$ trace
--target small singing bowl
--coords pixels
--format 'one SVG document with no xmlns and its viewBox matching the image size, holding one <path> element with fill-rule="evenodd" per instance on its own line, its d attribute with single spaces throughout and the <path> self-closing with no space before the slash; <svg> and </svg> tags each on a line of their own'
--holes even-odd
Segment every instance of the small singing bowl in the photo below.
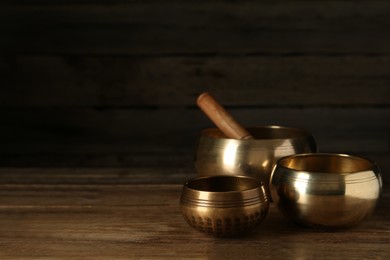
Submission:
<svg viewBox="0 0 390 260">
<path fill-rule="evenodd" d="M 195 166 L 198 176 L 207 176 L 221 174 L 247 176 L 257 178 L 268 185 L 272 169 L 277 160 L 285 156 L 300 153 L 316 152 L 316 143 L 312 135 L 306 131 L 301 129 L 279 126 L 264 126 L 258 127 L 246 128 L 254 138 L 250 140 L 240 140 L 227 138 L 219 129 L 215 128 L 205 129 L 201 133 L 195 153 Z"/>
<path fill-rule="evenodd" d="M 207 177 L 200 177 L 192 179 L 185 183 L 180 200 L 180 206 L 183 217 L 190 226 L 202 232 L 217 236 L 228 237 L 244 235 L 254 231 L 258 225 L 262 222 L 268 213 L 269 201 L 262 182 L 254 178 L 242 176 L 211 176 Z"/>
<path fill-rule="evenodd" d="M 310 227 L 323 228 L 345 228 L 353 226 L 357 224 L 370 215 L 374 210 L 382 191 L 382 183 L 380 171 L 376 165 L 367 159 L 350 155 L 338 154 L 319 154 L 302 154 L 290 156 L 280 159 L 275 166 L 272 175 L 270 183 L 271 196 L 273 201 L 278 207 L 282 213 L 296 222 Z"/>
</svg>

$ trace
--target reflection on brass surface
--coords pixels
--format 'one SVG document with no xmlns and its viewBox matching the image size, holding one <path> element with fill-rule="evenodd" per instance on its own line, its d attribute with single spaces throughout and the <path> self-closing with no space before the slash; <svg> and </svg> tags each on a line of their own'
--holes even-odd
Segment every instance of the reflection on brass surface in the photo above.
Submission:
<svg viewBox="0 0 390 260">
<path fill-rule="evenodd" d="M 338 228 L 347 227 L 355 225 L 371 214 L 374 210 L 382 191 L 382 183 L 380 171 L 375 164 L 368 160 L 360 157 L 340 154 L 314 154 L 303 154 L 288 156 L 279 160 L 275 166 L 271 176 L 270 187 L 272 200 L 287 217 L 291 218 L 297 222 L 308 226 L 319 227 L 327 227 Z"/>
<path fill-rule="evenodd" d="M 212 176 L 208 177 L 195 178 L 185 183 L 180 201 L 181 211 L 184 218 L 188 224 L 197 230 L 217 236 L 235 236 L 245 234 L 254 230 L 264 219 L 268 212 L 269 202 L 263 184 L 258 179 L 242 176 Z"/>
<path fill-rule="evenodd" d="M 277 126 L 265 126 L 261 127 L 246 128 L 255 139 L 247 140 L 227 139 L 219 129 L 212 128 L 202 131 L 195 153 L 195 166 L 197 170 L 198 176 L 225 175 L 240 175 L 258 178 L 268 185 L 271 172 L 274 165 L 279 158 L 290 155 L 300 153 L 316 152 L 316 144 L 313 136 L 303 130 L 293 128 Z"/>
</svg>

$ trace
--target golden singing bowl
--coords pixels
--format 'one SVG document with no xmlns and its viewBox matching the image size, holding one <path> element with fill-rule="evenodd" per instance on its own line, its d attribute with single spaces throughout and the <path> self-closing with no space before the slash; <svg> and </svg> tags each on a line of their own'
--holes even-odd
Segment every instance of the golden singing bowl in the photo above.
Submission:
<svg viewBox="0 0 390 260">
<path fill-rule="evenodd" d="M 382 191 L 382 183 L 380 171 L 374 163 L 364 158 L 349 155 L 339 154 L 302 154 L 290 156 L 280 159 L 275 166 L 270 183 L 271 196 L 273 201 L 286 216 L 301 224 L 313 227 L 338 228 L 350 227 L 359 223 L 373 212 L 380 196 Z"/>
<path fill-rule="evenodd" d="M 312 135 L 304 130 L 293 128 L 278 126 L 264 126 L 258 127 L 246 128 L 255 139 L 246 140 L 228 139 L 218 128 L 212 128 L 202 131 L 195 153 L 195 166 L 199 176 L 206 176 L 222 174 L 225 175 L 233 175 L 248 176 L 260 179 L 268 185 L 273 166 L 279 158 L 294 154 L 301 153 L 316 152 L 316 143 Z"/>
<path fill-rule="evenodd" d="M 211 176 L 207 177 L 201 177 L 192 179 L 185 183 L 180 201 L 181 211 L 184 218 L 190 226 L 200 231 L 217 236 L 236 236 L 249 233 L 254 230 L 264 219 L 268 212 L 269 205 L 269 201 L 262 183 L 258 179 L 242 176 Z"/>
</svg>

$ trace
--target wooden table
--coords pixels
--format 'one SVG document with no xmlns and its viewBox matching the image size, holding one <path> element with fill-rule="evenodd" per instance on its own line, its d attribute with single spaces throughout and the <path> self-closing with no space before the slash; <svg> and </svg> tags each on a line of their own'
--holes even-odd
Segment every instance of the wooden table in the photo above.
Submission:
<svg viewBox="0 0 390 260">
<path fill-rule="evenodd" d="M 383 197 L 375 213 L 371 218 L 354 228 L 336 232 L 329 232 L 301 227 L 289 222 L 272 204 L 267 218 L 255 233 L 247 237 L 224 239 L 211 237 L 190 228 L 181 216 L 179 209 L 179 198 L 184 180 L 195 175 L 193 169 L 169 167 L 163 168 L 141 168 L 112 169 L 108 168 L 90 169 L 44 169 L 26 169 L 4 168 L 0 170 L 0 259 L 162 259 L 304 259 L 327 258 L 369 259 L 390 259 L 390 192 L 385 187 Z"/>
</svg>

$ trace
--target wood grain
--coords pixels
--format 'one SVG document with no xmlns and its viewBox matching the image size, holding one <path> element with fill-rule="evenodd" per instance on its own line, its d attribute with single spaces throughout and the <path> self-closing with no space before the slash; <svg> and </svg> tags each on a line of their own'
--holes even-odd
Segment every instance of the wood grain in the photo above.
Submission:
<svg viewBox="0 0 390 260">
<path fill-rule="evenodd" d="M 17 167 L 0 167 L 0 184 L 4 187 L 25 187 L 25 185 L 31 185 L 31 187 L 55 187 L 55 185 L 72 185 L 77 188 L 81 185 L 142 185 L 175 184 L 182 184 L 187 180 L 196 176 L 196 172 L 192 156 L 173 156 L 170 163 L 167 157 L 160 154 L 155 155 L 151 155 L 143 157 L 140 162 L 132 161 L 124 167 L 98 167 L 91 167 L 91 165 L 76 163 L 73 167 L 67 166 L 55 167 Z M 385 186 L 390 183 L 390 153 L 365 153 L 359 155 L 369 159 L 377 164 L 382 173 L 382 178 Z M 37 161 L 41 163 L 42 159 Z M 29 165 L 33 165 L 32 161 Z"/>
<path fill-rule="evenodd" d="M 115 152 L 120 153 L 137 153 L 141 154 L 163 152 L 192 152 L 202 128 L 215 127 L 199 109 L 181 109 L 177 108 L 159 109 L 136 109 L 132 110 L 122 109 L 19 108 L 4 110 L 0 110 L 0 116 L 4 125 L 0 129 L 0 153 L 4 154 L 25 153 L 67 154 L 78 153 L 91 153 L 95 154 Z M 316 138 L 321 151 L 335 150 L 341 152 L 389 152 L 389 144 L 390 112 L 389 108 L 253 108 L 229 108 L 230 113 L 245 126 L 268 125 L 281 125 L 305 128 L 312 132 Z"/>
<path fill-rule="evenodd" d="M 0 259 L 317 259 L 326 258 L 365 259 L 390 259 L 390 227 L 390 194 L 386 187 L 390 180 L 390 57 L 390 1 L 233 1 L 223 0 L 201 1 L 153 0 L 149 1 L 129 0 L 54 0 L 20 1 L 0 0 L 0 119 L 0 165 L 19 166 L 0 169 Z M 183 182 L 195 175 L 192 158 L 195 144 L 200 130 L 213 125 L 195 106 L 195 97 L 202 91 L 211 91 L 243 125 L 283 125 L 307 128 L 316 136 L 320 151 L 353 152 L 376 161 L 382 171 L 385 189 L 378 208 L 372 217 L 355 228 L 334 232 L 303 228 L 290 222 L 272 205 L 267 219 L 252 236 L 234 239 L 215 239 L 191 229 L 180 215 L 179 200 Z M 32 169 L 31 165 L 47 167 Z"/>
<path fill-rule="evenodd" d="M 68 188 L 73 185 L 75 189 L 81 185 L 140 185 L 141 187 L 162 184 L 182 184 L 187 180 L 196 176 L 195 169 L 192 165 L 192 162 L 181 166 L 174 165 L 162 166 L 156 162 L 155 157 L 149 159 L 149 167 L 141 166 L 131 166 L 121 168 L 117 167 L 63 167 L 59 168 L 47 167 L 49 168 L 33 167 L 28 168 L 26 167 L 0 167 L 0 185 L 6 190 L 24 188 L 27 184 L 32 189 L 42 187 L 46 189 L 50 188 L 55 189 L 60 185 L 67 185 Z M 381 155 L 376 154 L 369 157 L 375 159 L 384 170 L 390 170 L 390 162 L 387 164 L 384 163 L 389 161 L 389 157 L 381 159 Z"/>
<path fill-rule="evenodd" d="M 210 237 L 191 229 L 180 215 L 178 201 L 182 185 L 46 185 L 33 186 L 29 185 L 1 185 L 0 228 L 2 239 L 0 246 L 0 257 L 6 259 L 35 258 L 48 258 L 63 259 L 67 258 L 102 259 L 112 258 L 119 259 L 164 259 L 183 258 L 234 259 L 241 258 L 256 259 L 260 257 L 268 259 L 292 257 L 296 258 L 307 257 L 311 258 L 334 257 L 356 258 L 363 259 L 372 257 L 385 259 L 390 256 L 389 237 L 390 222 L 386 215 L 389 209 L 390 194 L 386 191 L 379 207 L 372 217 L 357 227 L 337 232 L 332 232 L 302 228 L 290 222 L 272 205 L 267 218 L 255 233 L 247 237 L 235 239 L 218 239 Z"/>
<path fill-rule="evenodd" d="M 224 106 L 377 106 L 390 106 L 389 76 L 390 72 L 390 56 L 296 56 L 279 57 L 275 56 L 237 56 L 175 57 L 171 56 L 160 57 L 96 56 L 35 56 L 4 56 L 0 57 L 0 82 L 4 95 L 0 95 L 0 106 L 5 107 L 49 106 L 64 107 L 129 107 L 194 106 L 197 95 L 204 91 L 210 91 Z"/>
<path fill-rule="evenodd" d="M 65 4 L 60 2 L 56 4 L 2 4 L 0 11 L 0 29 L 3 36 L 0 45 L 3 53 L 45 53 L 136 54 L 227 53 L 339 53 L 355 53 L 378 54 L 389 53 L 390 39 L 388 32 L 389 22 L 390 4 L 386 1 L 297 1 L 285 3 L 268 1 L 239 3 L 227 1 L 207 2 L 200 3 L 188 2 L 184 3 L 175 1 L 168 4 L 162 3 L 138 3 L 128 4 L 118 3 L 114 5 L 98 4 Z"/>
<path fill-rule="evenodd" d="M 3 124 L 0 130 L 0 165 L 15 166 L 43 165 L 50 166 L 146 166 L 148 156 L 155 158 L 157 163 L 164 166 L 176 164 L 175 156 L 180 156 L 180 166 L 188 164 L 199 132 L 202 128 L 211 126 L 205 117 L 195 110 L 195 99 L 200 92 L 209 91 L 244 125 L 285 125 L 307 128 L 316 136 L 321 151 L 389 153 L 390 91 L 389 85 L 390 51 L 390 3 L 386 1 L 223 1 L 162 1 L 114 0 L 109 3 L 99 0 L 11 1 L 0 1 L 0 114 Z"/>
</svg>

